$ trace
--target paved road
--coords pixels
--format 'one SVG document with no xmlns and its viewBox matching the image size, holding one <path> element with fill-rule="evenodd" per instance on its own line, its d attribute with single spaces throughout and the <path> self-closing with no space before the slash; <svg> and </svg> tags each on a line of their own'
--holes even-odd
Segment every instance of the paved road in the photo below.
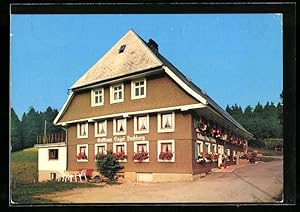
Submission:
<svg viewBox="0 0 300 212">
<path fill-rule="evenodd" d="M 283 188 L 283 166 L 282 159 L 270 162 L 248 165 L 235 170 L 231 172 L 214 172 L 203 178 L 190 182 L 154 183 L 126 183 L 118 185 L 90 188 L 77 189 L 44 196 L 42 197 L 65 203 L 199 203 L 230 202 L 234 203 L 253 202 L 275 202 L 275 198 L 280 194 Z"/>
</svg>

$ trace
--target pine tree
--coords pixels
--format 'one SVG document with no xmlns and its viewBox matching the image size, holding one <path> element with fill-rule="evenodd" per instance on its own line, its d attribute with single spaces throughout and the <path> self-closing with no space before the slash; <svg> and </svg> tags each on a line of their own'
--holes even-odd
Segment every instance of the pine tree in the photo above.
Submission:
<svg viewBox="0 0 300 212">
<path fill-rule="evenodd" d="M 43 132 L 43 127 L 41 119 L 39 119 L 39 115 L 32 106 L 31 108 L 30 106 L 29 111 L 26 115 L 24 112 L 22 119 L 23 129 L 24 142 L 24 146 L 25 148 L 34 146 L 35 142 L 36 144 L 36 139 L 37 135 L 41 135 Z"/>
<path fill-rule="evenodd" d="M 11 145 L 12 151 L 16 151 L 22 149 L 23 147 L 22 129 L 22 124 L 15 112 L 13 108 L 11 108 Z"/>
</svg>

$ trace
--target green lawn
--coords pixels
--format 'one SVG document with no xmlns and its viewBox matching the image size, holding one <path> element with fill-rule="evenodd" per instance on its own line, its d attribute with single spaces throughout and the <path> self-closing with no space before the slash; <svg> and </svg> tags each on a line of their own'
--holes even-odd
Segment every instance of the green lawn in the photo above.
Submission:
<svg viewBox="0 0 300 212">
<path fill-rule="evenodd" d="M 280 156 L 284 154 L 280 151 L 268 150 L 270 149 L 257 148 L 249 147 L 249 150 L 252 151 L 256 150 L 257 152 L 263 154 L 265 156 Z"/>
<path fill-rule="evenodd" d="M 47 194 L 59 191 L 68 190 L 75 188 L 92 187 L 96 185 L 88 183 L 72 183 L 56 182 L 52 182 L 36 183 L 38 174 L 37 167 L 37 159 L 38 155 L 37 148 L 30 148 L 22 151 L 15 152 L 11 154 L 11 185 L 10 190 L 12 195 L 11 197 L 12 203 L 22 204 L 41 203 L 51 203 L 50 201 L 36 198 L 32 197 L 40 194 Z"/>
</svg>

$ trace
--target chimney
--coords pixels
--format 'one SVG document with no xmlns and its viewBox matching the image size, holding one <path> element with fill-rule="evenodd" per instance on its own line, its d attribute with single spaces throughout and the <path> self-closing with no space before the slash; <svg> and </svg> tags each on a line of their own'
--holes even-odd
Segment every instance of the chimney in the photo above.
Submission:
<svg viewBox="0 0 300 212">
<path fill-rule="evenodd" d="M 158 53 L 158 45 L 154 40 L 150 39 L 149 39 L 148 43 L 147 43 L 149 47 L 150 47 L 152 51 L 156 53 L 157 51 Z"/>
</svg>

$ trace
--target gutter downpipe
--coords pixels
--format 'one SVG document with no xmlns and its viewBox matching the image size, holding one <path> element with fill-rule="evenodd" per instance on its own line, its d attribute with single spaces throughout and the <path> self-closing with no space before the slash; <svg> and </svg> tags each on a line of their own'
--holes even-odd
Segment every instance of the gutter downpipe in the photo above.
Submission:
<svg viewBox="0 0 300 212">
<path fill-rule="evenodd" d="M 67 144 L 68 140 L 68 133 L 67 129 L 62 126 L 61 127 L 66 133 L 65 141 L 66 145 L 66 170 L 65 171 L 69 170 L 68 169 L 68 148 Z"/>
</svg>

